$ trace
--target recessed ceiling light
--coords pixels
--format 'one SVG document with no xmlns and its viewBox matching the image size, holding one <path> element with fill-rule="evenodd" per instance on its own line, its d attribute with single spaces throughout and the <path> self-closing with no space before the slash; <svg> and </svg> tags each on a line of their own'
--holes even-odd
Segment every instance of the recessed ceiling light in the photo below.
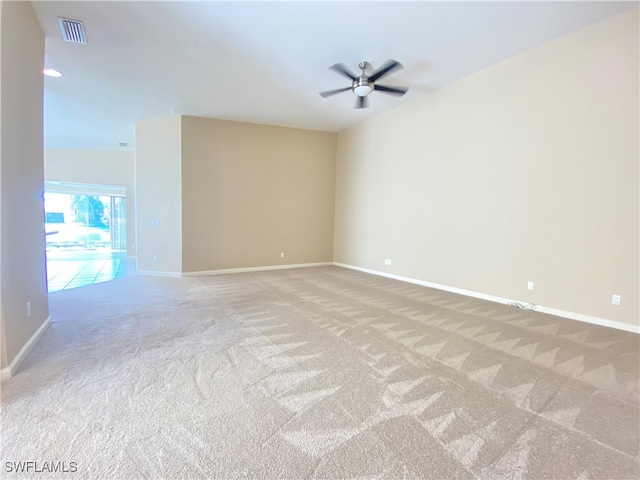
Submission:
<svg viewBox="0 0 640 480">
<path fill-rule="evenodd" d="M 61 77 L 62 75 L 62 73 L 54 69 L 45 69 L 44 71 L 43 69 L 43 74 L 50 77 Z"/>
</svg>

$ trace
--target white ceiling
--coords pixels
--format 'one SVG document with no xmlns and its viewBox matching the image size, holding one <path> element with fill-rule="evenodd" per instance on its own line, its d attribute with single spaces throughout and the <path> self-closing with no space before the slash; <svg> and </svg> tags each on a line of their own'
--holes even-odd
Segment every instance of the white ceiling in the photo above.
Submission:
<svg viewBox="0 0 640 480">
<path fill-rule="evenodd" d="M 46 67 L 62 71 L 63 77 L 45 79 L 45 141 L 47 148 L 118 148 L 118 142 L 134 143 L 134 126 L 137 121 L 153 117 L 182 114 L 330 131 L 339 130 L 527 50 L 638 6 L 638 2 L 537 2 L 181 2 L 146 2 L 46 1 L 33 4 L 46 36 Z M 356 72 L 359 61 L 368 60 L 375 68 L 389 58 L 399 60 L 406 68 L 378 82 L 383 84 L 410 86 L 409 92 L 402 98 L 375 92 L 370 96 L 370 109 L 354 110 L 355 97 L 350 91 L 323 100 L 317 92 L 348 86 L 350 81 L 327 68 L 334 63 L 344 63 Z M 62 41 L 57 16 L 85 21 L 88 45 L 73 44 Z"/>
</svg>

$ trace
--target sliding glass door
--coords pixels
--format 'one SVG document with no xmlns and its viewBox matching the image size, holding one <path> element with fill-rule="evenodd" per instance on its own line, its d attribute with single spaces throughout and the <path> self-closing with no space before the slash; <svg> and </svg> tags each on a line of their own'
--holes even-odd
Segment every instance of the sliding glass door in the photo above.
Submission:
<svg viewBox="0 0 640 480">
<path fill-rule="evenodd" d="M 127 243 L 126 232 L 126 198 L 123 196 L 110 196 L 110 221 L 111 243 L 111 248 L 114 250 L 126 250 Z"/>
</svg>

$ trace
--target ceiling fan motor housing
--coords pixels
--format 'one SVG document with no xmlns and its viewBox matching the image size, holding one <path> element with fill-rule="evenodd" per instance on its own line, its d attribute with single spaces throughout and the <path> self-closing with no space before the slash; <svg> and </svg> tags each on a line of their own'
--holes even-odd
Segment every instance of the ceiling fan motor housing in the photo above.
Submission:
<svg viewBox="0 0 640 480">
<path fill-rule="evenodd" d="M 366 69 L 372 66 L 366 61 L 361 61 L 358 66 L 362 70 L 362 74 L 354 80 L 353 79 L 352 90 L 357 96 L 362 97 L 366 96 L 372 92 L 374 88 L 373 83 L 368 81 L 368 77 L 366 74 Z"/>
<path fill-rule="evenodd" d="M 367 76 L 361 75 L 354 80 L 352 85 L 352 89 L 354 93 L 358 96 L 362 97 L 366 96 L 372 92 L 374 88 L 373 89 L 373 84 L 369 81 Z"/>
</svg>

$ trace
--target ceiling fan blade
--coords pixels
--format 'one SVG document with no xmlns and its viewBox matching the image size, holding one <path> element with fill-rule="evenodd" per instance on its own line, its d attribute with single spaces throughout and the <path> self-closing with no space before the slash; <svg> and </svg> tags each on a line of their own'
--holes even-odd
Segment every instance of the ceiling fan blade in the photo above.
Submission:
<svg viewBox="0 0 640 480">
<path fill-rule="evenodd" d="M 347 88 L 336 89 L 328 91 L 320 92 L 320 95 L 324 98 L 331 96 L 344 91 L 351 90 L 351 87 L 345 87 Z"/>
<path fill-rule="evenodd" d="M 368 97 L 364 96 L 362 97 L 358 97 L 355 108 L 358 109 L 366 108 L 369 106 Z"/>
<path fill-rule="evenodd" d="M 344 64 L 334 64 L 329 68 L 349 78 L 353 81 L 356 80 L 356 76 L 348 70 Z"/>
<path fill-rule="evenodd" d="M 369 81 L 374 82 L 379 79 L 389 74 L 394 70 L 403 67 L 399 62 L 390 59 L 381 67 L 375 72 L 369 76 Z"/>
<path fill-rule="evenodd" d="M 374 85 L 374 90 L 396 95 L 401 96 L 405 94 L 408 90 L 408 88 L 402 87 L 391 87 L 380 85 Z"/>
</svg>

